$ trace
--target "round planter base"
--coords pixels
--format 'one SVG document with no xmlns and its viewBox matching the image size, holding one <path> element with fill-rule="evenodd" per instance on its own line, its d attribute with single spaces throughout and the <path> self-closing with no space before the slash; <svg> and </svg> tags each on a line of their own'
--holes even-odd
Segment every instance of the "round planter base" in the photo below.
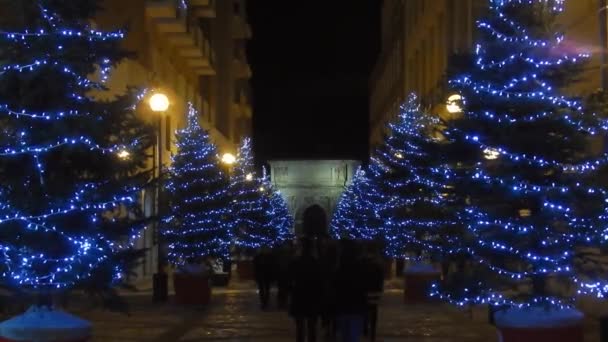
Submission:
<svg viewBox="0 0 608 342">
<path fill-rule="evenodd" d="M 0 342 L 84 342 L 89 340 L 91 336 L 91 324 L 84 320 L 60 310 L 34 306 L 21 315 L 0 323 Z"/>
<path fill-rule="evenodd" d="M 583 324 L 566 327 L 544 328 L 498 328 L 499 340 L 501 342 L 536 342 L 540 341 L 563 342 L 584 342 Z"/>
<path fill-rule="evenodd" d="M 511 308 L 504 311 L 497 311 L 494 316 L 498 332 L 500 342 L 533 342 L 540 341 L 563 342 L 584 342 L 583 323 L 584 314 L 574 309 L 547 309 L 543 307 L 531 307 L 529 308 Z"/>
</svg>

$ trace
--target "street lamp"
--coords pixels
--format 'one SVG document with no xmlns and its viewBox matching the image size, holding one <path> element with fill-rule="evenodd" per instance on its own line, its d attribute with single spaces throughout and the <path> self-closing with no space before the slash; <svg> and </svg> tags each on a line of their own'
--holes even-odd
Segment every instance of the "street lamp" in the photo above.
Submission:
<svg viewBox="0 0 608 342">
<path fill-rule="evenodd" d="M 225 153 L 222 157 L 221 161 L 228 166 L 231 166 L 236 163 L 236 158 L 233 154 L 229 153 Z"/>
<path fill-rule="evenodd" d="M 158 92 L 150 97 L 149 102 L 150 110 L 158 115 L 157 122 L 157 158 L 158 162 L 157 169 L 157 176 L 156 199 L 157 197 L 156 210 L 157 219 L 156 226 L 157 258 L 157 272 L 153 276 L 153 300 L 163 302 L 168 300 L 168 277 L 164 269 L 164 259 L 161 239 L 162 235 L 160 230 L 162 217 L 162 194 L 161 181 L 163 162 L 162 149 L 162 119 L 169 107 L 170 103 L 168 98 L 164 93 Z"/>
<path fill-rule="evenodd" d="M 117 156 L 122 160 L 128 160 L 130 157 L 130 152 L 127 150 L 125 149 L 118 151 Z"/>
<path fill-rule="evenodd" d="M 484 156 L 484 158 L 488 160 L 495 160 L 499 158 L 500 156 L 500 152 L 498 149 L 492 148 L 487 148 L 483 150 Z"/>
<path fill-rule="evenodd" d="M 245 178 L 246 178 L 247 181 L 252 181 L 253 179 L 253 175 L 252 173 L 248 173 Z"/>
<path fill-rule="evenodd" d="M 451 114 L 455 114 L 460 113 L 463 111 L 462 107 L 462 103 L 463 97 L 459 94 L 454 94 L 450 96 L 449 96 L 446 103 L 446 107 L 447 111 Z"/>
</svg>

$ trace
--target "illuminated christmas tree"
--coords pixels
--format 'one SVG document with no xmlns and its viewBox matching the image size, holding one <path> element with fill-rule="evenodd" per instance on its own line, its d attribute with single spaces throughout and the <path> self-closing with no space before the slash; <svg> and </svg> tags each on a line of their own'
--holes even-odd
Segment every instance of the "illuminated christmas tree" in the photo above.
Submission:
<svg viewBox="0 0 608 342">
<path fill-rule="evenodd" d="M 550 280 L 565 285 L 572 285 L 580 274 L 574 269 L 577 247 L 595 245 L 605 226 L 607 193 L 603 188 L 590 186 L 596 171 L 608 162 L 605 153 L 598 157 L 588 154 L 588 138 L 599 132 L 600 122 L 593 116 L 585 115 L 581 102 L 564 96 L 560 90 L 578 80 L 581 63 L 588 55 L 575 53 L 563 35 L 556 33 L 555 19 L 563 10 L 563 0 L 490 0 L 489 18 L 478 22 L 479 42 L 475 49 L 474 67 L 451 80 L 451 85 L 463 98 L 464 114 L 445 134 L 457 148 L 461 168 L 455 190 L 468 204 L 460 214 L 470 237 L 466 250 L 468 257 L 461 270 L 452 275 L 435 293 L 457 304 L 486 303 L 516 307 L 545 304 L 559 307 L 573 303 L 573 293 L 557 291 L 549 285 Z"/>
<path fill-rule="evenodd" d="M 254 163 L 250 138 L 244 138 L 238 151 L 236 166 L 232 178 L 231 188 L 233 200 L 233 211 L 236 235 L 235 246 L 238 251 L 250 255 L 254 254 L 260 247 L 269 247 L 273 245 L 275 238 L 273 230 L 270 226 L 270 222 L 272 218 L 270 214 L 271 209 L 268 194 L 269 189 L 265 185 L 264 179 L 257 176 L 254 169 Z"/>
<path fill-rule="evenodd" d="M 187 262 L 189 258 L 213 257 L 228 261 L 232 236 L 231 201 L 227 176 L 222 172 L 216 147 L 210 140 L 209 134 L 199 125 L 197 111 L 190 105 L 188 116 L 188 124 L 186 128 L 177 132 L 177 141 L 178 153 L 174 156 L 170 172 L 170 180 L 168 185 L 170 201 L 170 215 L 167 219 L 163 235 L 168 244 L 168 258 L 173 264 L 178 265 Z"/>
<path fill-rule="evenodd" d="M 384 205 L 384 198 L 377 184 L 370 179 L 366 170 L 359 168 L 355 174 L 353 180 L 346 188 L 341 196 L 331 223 L 331 231 L 335 238 L 340 238 L 365 241 L 382 239 L 384 224 L 385 219 L 381 216 Z"/>
<path fill-rule="evenodd" d="M 289 240 L 293 240 L 294 236 L 292 232 L 294 227 L 294 220 L 289 210 L 286 202 L 281 193 L 273 187 L 269 180 L 265 177 L 264 188 L 268 190 L 267 198 L 268 202 L 268 207 L 267 214 L 270 218 L 269 227 L 275 230 L 272 247 L 275 247 Z"/>
<path fill-rule="evenodd" d="M 96 1 L 25 1 L 6 9 L 0 34 L 1 48 L 0 85 L 0 198 L 0 278 L 3 287 L 50 296 L 51 292 L 82 286 L 108 288 L 129 271 L 121 260 L 133 251 L 133 243 L 143 224 L 139 195 L 149 175 L 136 173 L 146 165 L 146 150 L 154 143 L 154 131 L 136 117 L 134 107 L 139 99 L 133 90 L 102 102 L 111 68 L 129 55 L 119 47 L 124 33 L 95 31 L 89 24 L 98 8 Z"/>
<path fill-rule="evenodd" d="M 370 171 L 385 199 L 381 211 L 381 216 L 385 218 L 384 231 L 386 255 L 399 258 L 420 258 L 425 250 L 426 257 L 442 255 L 438 242 L 445 239 L 455 242 L 456 236 L 452 236 L 458 223 L 451 212 L 452 206 L 450 194 L 451 190 L 452 172 L 443 158 L 444 152 L 443 143 L 433 135 L 440 123 L 438 118 L 422 111 L 415 95 L 410 95 L 407 101 L 402 107 L 397 120 L 388 126 L 388 134 L 384 143 L 377 152 L 370 167 Z"/>
</svg>

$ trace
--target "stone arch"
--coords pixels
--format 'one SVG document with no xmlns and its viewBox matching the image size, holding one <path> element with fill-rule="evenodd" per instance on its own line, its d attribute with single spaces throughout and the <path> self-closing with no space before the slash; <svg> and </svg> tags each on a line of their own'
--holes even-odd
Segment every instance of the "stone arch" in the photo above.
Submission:
<svg viewBox="0 0 608 342">
<path fill-rule="evenodd" d="M 302 216 L 302 229 L 301 234 L 305 236 L 314 237 L 328 236 L 328 218 L 326 210 L 318 204 L 315 204 L 308 207 L 303 211 Z"/>
</svg>

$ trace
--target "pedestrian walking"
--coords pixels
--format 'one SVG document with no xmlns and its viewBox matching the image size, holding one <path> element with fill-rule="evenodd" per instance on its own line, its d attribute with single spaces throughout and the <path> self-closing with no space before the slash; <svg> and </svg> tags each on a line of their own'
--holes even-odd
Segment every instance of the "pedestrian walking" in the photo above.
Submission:
<svg viewBox="0 0 608 342">
<path fill-rule="evenodd" d="M 270 292 L 273 275 L 273 264 L 272 255 L 270 251 L 267 247 L 263 247 L 253 259 L 254 273 L 254 277 L 258 288 L 258 292 L 260 300 L 260 305 L 262 310 L 266 310 L 268 307 L 270 296 Z"/>
<path fill-rule="evenodd" d="M 275 252 L 275 258 L 277 262 L 277 274 L 276 278 L 277 284 L 277 302 L 278 308 L 282 310 L 287 308 L 289 296 L 289 266 L 293 258 L 293 247 L 291 241 L 287 241 L 277 248 Z"/>
<path fill-rule="evenodd" d="M 347 240 L 343 240 L 340 245 L 341 249 L 340 254 L 340 261 L 336 273 L 334 283 L 335 289 L 336 309 L 338 330 L 340 334 L 342 342 L 359 342 L 363 331 L 363 323 L 364 317 L 367 311 L 367 301 L 362 259 L 358 251 L 358 247 L 354 241 Z"/>
<path fill-rule="evenodd" d="M 378 308 L 382 295 L 384 287 L 384 267 L 378 244 L 373 241 L 371 241 L 366 244 L 366 251 L 363 263 L 365 289 L 367 296 L 367 310 L 364 321 L 364 335 L 369 337 L 370 341 L 374 342 L 376 339 L 377 324 L 378 316 Z"/>
<path fill-rule="evenodd" d="M 316 342 L 317 323 L 320 313 L 320 302 L 323 294 L 322 281 L 322 274 L 318 259 L 314 256 L 312 240 L 305 238 L 300 241 L 300 255 L 295 258 L 289 267 L 291 296 L 289 314 L 294 318 L 296 326 L 296 342 L 302 342 L 306 341 L 311 342 Z"/>
<path fill-rule="evenodd" d="M 338 254 L 336 242 L 328 238 L 320 239 L 319 249 L 320 261 L 322 274 L 323 290 L 323 297 L 321 309 L 321 325 L 325 333 L 326 339 L 335 338 L 336 334 L 336 322 L 335 318 L 336 314 L 335 301 L 335 294 L 334 279 L 338 263 Z"/>
</svg>

